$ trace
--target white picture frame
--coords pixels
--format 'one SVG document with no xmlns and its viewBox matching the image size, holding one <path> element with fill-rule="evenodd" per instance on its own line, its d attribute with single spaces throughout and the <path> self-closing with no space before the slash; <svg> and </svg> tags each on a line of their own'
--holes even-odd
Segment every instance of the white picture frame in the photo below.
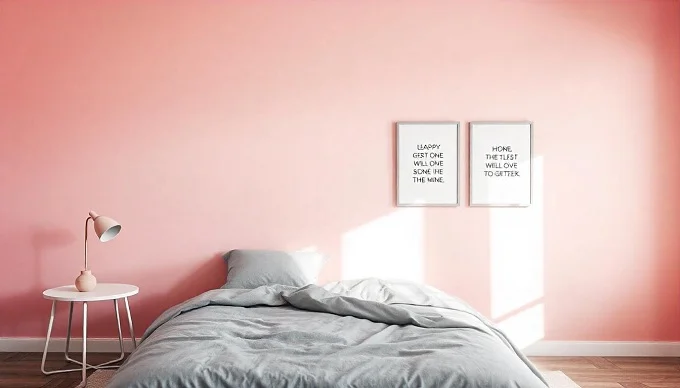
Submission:
<svg viewBox="0 0 680 388">
<path fill-rule="evenodd" d="M 533 123 L 528 121 L 494 121 L 482 122 L 469 122 L 469 179 L 470 183 L 469 202 L 470 207 L 527 207 L 531 205 L 532 199 L 533 141 Z"/>
<path fill-rule="evenodd" d="M 456 121 L 443 121 L 439 122 L 396 122 L 396 128 L 397 166 L 396 170 L 397 206 L 431 206 L 454 207 L 459 206 L 460 202 L 459 197 L 459 164 L 460 156 L 459 145 L 460 123 Z"/>
</svg>

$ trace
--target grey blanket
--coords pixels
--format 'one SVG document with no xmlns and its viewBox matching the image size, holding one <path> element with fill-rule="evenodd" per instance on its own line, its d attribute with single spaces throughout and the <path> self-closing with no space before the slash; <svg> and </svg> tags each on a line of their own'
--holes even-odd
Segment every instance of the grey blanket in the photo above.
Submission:
<svg viewBox="0 0 680 388">
<path fill-rule="evenodd" d="M 367 279 L 357 281 L 332 283 L 324 287 L 310 286 L 296 288 L 277 285 L 252 289 L 222 289 L 209 291 L 167 310 L 146 331 L 139 346 L 114 376 L 109 386 L 113 388 L 242 387 L 443 387 L 488 388 L 545 388 L 547 384 L 533 366 L 509 340 L 487 320 L 461 301 L 433 288 L 409 283 Z"/>
</svg>

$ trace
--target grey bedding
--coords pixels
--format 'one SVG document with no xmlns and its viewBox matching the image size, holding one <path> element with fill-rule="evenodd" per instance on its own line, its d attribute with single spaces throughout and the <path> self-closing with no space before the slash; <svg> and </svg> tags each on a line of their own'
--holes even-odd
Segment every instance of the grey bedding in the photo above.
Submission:
<svg viewBox="0 0 680 388">
<path fill-rule="evenodd" d="M 358 281 L 332 283 L 324 287 L 311 285 L 300 288 L 279 285 L 265 286 L 254 289 L 223 289 L 209 291 L 167 310 L 146 331 L 140 344 L 114 376 L 109 388 L 191 387 L 429 387 L 502 388 L 546 388 L 544 380 L 533 366 L 498 329 L 463 302 L 433 288 L 411 283 L 367 279 Z"/>
</svg>

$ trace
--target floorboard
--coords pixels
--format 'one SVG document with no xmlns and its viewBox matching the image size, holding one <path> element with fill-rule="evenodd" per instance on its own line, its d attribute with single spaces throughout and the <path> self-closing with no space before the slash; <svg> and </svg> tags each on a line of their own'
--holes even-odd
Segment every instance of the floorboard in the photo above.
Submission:
<svg viewBox="0 0 680 388">
<path fill-rule="evenodd" d="M 680 358 L 626 357 L 532 357 L 531 359 L 539 369 L 547 371 L 552 370 L 561 370 L 583 388 L 680 388 Z M 72 388 L 77 386 L 80 381 L 80 372 L 44 376 L 40 370 L 42 353 L 0 353 L 0 388 Z M 49 353 L 45 363 L 48 370 L 67 367 L 74 368 L 74 364 L 67 364 L 63 358 L 63 353 Z M 117 354 L 107 353 L 88 353 L 88 362 L 99 363 L 115 358 Z M 80 354 L 74 353 L 70 355 L 76 359 L 80 359 Z"/>
<path fill-rule="evenodd" d="M 540 370 L 561 370 L 583 388 L 680 388 L 680 358 L 670 357 L 661 358 L 657 357 L 532 357 L 531 359 Z"/>
</svg>

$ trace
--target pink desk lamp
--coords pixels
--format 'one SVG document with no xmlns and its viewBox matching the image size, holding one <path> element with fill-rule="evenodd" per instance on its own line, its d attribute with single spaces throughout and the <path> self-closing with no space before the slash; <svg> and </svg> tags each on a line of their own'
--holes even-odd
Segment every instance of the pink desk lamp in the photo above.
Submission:
<svg viewBox="0 0 680 388">
<path fill-rule="evenodd" d="M 89 220 L 93 220 L 95 232 L 101 242 L 106 242 L 111 240 L 117 236 L 121 229 L 121 225 L 113 219 L 99 215 L 93 211 L 89 211 L 89 216 L 86 220 L 85 227 L 85 268 L 77 278 L 75 281 L 75 285 L 78 290 L 82 292 L 86 292 L 94 290 L 97 283 L 96 278 L 92 274 L 88 266 L 87 247 L 88 225 Z"/>
</svg>

